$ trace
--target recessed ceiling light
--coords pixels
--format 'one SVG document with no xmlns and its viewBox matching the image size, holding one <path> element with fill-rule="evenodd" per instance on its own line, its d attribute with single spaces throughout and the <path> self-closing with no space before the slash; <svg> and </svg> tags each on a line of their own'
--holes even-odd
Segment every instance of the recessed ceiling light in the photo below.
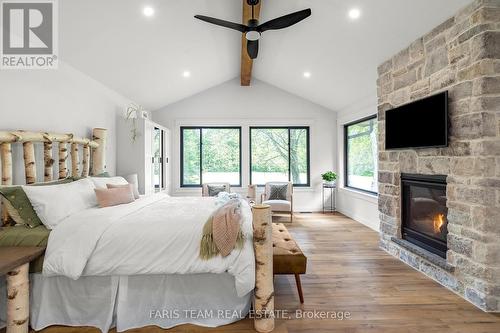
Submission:
<svg viewBox="0 0 500 333">
<path fill-rule="evenodd" d="M 154 15 L 154 9 L 152 7 L 146 6 L 148 7 L 144 7 L 143 12 L 143 13 L 146 17 L 150 17 Z"/>
<path fill-rule="evenodd" d="M 356 20 L 356 19 L 360 18 L 361 14 L 361 13 L 360 9 L 356 8 L 353 8 L 349 10 L 348 15 L 352 20 Z"/>
<path fill-rule="evenodd" d="M 189 78 L 191 75 L 190 71 L 184 71 L 182 75 L 183 75 L 184 78 Z"/>
<path fill-rule="evenodd" d="M 303 73 L 303 76 L 306 78 L 310 78 L 311 77 L 311 73 L 307 71 Z"/>
</svg>

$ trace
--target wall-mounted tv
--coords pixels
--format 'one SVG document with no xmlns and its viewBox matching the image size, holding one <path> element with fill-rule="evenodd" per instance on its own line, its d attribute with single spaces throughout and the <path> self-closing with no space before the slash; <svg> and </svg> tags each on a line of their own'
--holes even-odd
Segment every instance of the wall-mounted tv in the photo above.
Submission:
<svg viewBox="0 0 500 333">
<path fill-rule="evenodd" d="M 396 108 L 386 111 L 385 118 L 385 145 L 387 149 L 424 148 L 431 147 L 446 147 L 448 144 L 448 92 L 446 91 Z"/>
</svg>

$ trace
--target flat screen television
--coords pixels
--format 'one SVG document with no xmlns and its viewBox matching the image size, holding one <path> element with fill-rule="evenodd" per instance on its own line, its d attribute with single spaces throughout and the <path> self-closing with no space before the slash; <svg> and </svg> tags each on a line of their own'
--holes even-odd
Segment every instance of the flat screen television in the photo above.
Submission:
<svg viewBox="0 0 500 333">
<path fill-rule="evenodd" d="M 448 92 L 446 91 L 396 108 L 386 111 L 385 118 L 385 144 L 387 149 L 423 148 L 432 147 L 446 147 L 448 144 Z"/>
</svg>

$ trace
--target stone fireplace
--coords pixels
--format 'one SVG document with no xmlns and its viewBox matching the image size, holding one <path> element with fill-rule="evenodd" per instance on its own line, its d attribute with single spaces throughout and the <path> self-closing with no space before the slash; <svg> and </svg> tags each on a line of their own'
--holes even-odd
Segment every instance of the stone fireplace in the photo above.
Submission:
<svg viewBox="0 0 500 333">
<path fill-rule="evenodd" d="M 455 292 L 485 311 L 500 312 L 500 0 L 477 0 L 379 66 L 378 70 L 379 178 L 380 246 L 394 256 Z M 449 94 L 449 146 L 444 148 L 385 150 L 385 111 L 446 90 Z M 416 186 L 426 181 L 428 187 Z M 408 201 L 414 205 L 408 208 Z"/>
</svg>

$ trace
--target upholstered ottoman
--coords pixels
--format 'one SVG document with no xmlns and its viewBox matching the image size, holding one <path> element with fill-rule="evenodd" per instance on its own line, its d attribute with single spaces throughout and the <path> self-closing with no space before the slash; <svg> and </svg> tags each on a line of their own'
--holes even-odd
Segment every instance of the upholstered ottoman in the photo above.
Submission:
<svg viewBox="0 0 500 333">
<path fill-rule="evenodd" d="M 273 239 L 273 270 L 274 274 L 294 274 L 301 304 L 304 302 L 300 278 L 300 274 L 305 274 L 306 272 L 307 259 L 282 222 L 278 224 L 273 223 L 272 237 Z"/>
</svg>

